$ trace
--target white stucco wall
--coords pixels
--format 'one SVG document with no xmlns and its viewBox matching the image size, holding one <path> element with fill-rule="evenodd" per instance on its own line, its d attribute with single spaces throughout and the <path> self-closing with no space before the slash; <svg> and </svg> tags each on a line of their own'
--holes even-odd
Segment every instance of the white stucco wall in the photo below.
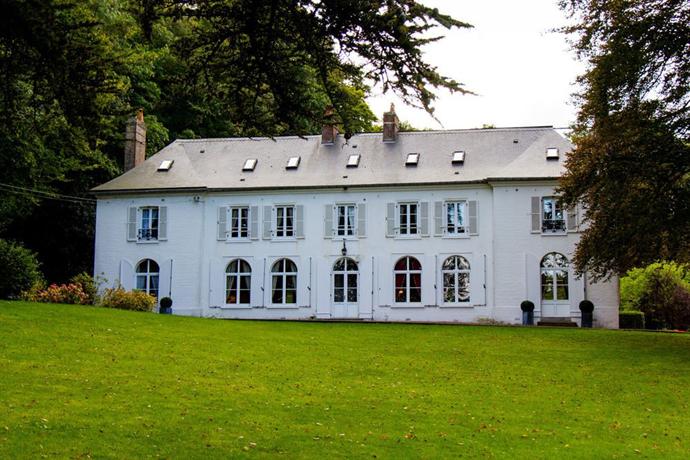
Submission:
<svg viewBox="0 0 690 460">
<path fill-rule="evenodd" d="M 539 310 L 539 263 L 544 254 L 555 251 L 571 257 L 578 235 L 546 236 L 530 233 L 530 197 L 551 194 L 554 184 L 534 184 L 526 186 L 524 182 L 516 185 L 505 184 L 437 187 L 307 190 L 288 194 L 275 192 L 211 193 L 195 198 L 191 195 L 162 195 L 106 197 L 99 198 L 97 212 L 95 273 L 104 275 L 111 285 L 119 282 L 126 288 L 133 288 L 135 265 L 144 258 L 151 258 L 161 266 L 160 296 L 171 294 L 174 313 L 229 318 L 329 318 L 333 316 L 331 297 L 331 270 L 344 245 L 341 239 L 324 238 L 324 208 L 329 203 L 366 203 L 366 237 L 347 240 L 347 254 L 359 263 L 359 300 L 354 312 L 357 317 L 376 320 L 451 321 L 472 322 L 485 317 L 512 323 L 521 322 L 520 301 L 532 299 Z M 287 241 L 266 240 L 261 237 L 263 220 L 259 215 L 259 238 L 240 242 L 218 241 L 216 237 L 218 207 L 236 205 L 257 206 L 261 215 L 264 206 L 291 204 L 304 206 L 304 238 Z M 460 238 L 434 236 L 434 202 L 453 199 L 475 200 L 478 204 L 478 235 Z M 386 204 L 401 201 L 429 202 L 429 237 L 386 238 Z M 168 240 L 152 243 L 128 242 L 126 236 L 127 211 L 130 206 L 167 206 Z M 466 257 L 471 263 L 470 303 L 461 307 L 443 306 L 440 266 L 446 257 L 455 253 Z M 394 301 L 393 264 L 404 255 L 415 256 L 422 264 L 422 303 L 413 306 L 396 305 Z M 298 265 L 297 304 L 292 308 L 271 306 L 270 269 L 273 261 L 287 256 Z M 224 271 L 229 261 L 241 257 L 252 266 L 250 308 L 232 308 L 224 304 Z M 600 301 L 610 309 L 595 312 L 596 326 L 617 327 L 617 287 L 615 283 L 588 287 L 588 296 L 597 306 Z M 579 319 L 578 302 L 584 298 L 584 282 L 570 275 L 571 315 Z"/>
</svg>

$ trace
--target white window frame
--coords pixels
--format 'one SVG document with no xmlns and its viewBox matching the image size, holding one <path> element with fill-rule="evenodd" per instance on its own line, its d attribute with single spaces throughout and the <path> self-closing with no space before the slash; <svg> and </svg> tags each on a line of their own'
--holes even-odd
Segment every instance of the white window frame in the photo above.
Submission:
<svg viewBox="0 0 690 460">
<path fill-rule="evenodd" d="M 396 259 L 393 265 L 393 302 L 395 306 L 408 306 L 417 307 L 422 305 L 423 293 L 423 265 L 418 257 L 414 255 L 405 255 Z M 398 288 L 396 282 L 397 275 L 405 275 L 405 301 L 398 301 L 397 298 L 396 292 Z M 411 275 L 419 275 L 419 301 L 411 301 Z M 409 268 L 409 259 L 413 258 L 416 259 L 420 266 L 420 270 L 413 270 Z M 401 270 L 396 270 L 395 266 L 403 259 L 407 259 L 405 269 Z"/>
<path fill-rule="evenodd" d="M 227 239 L 232 240 L 248 240 L 251 236 L 251 231 L 250 227 L 251 221 L 251 207 L 247 205 L 237 205 L 233 206 L 229 206 L 227 210 Z M 238 214 L 238 221 L 232 216 L 236 210 Z M 246 210 L 246 218 L 241 216 L 243 210 Z M 235 223 L 238 223 L 238 228 L 235 228 Z M 243 230 L 246 235 L 241 235 Z M 238 236 L 232 236 L 236 232 Z M 244 231 L 242 224 L 244 221 Z"/>
<path fill-rule="evenodd" d="M 252 268 L 250 263 L 246 260 L 242 258 L 236 258 L 229 261 L 225 268 L 225 278 L 224 301 L 225 305 L 235 308 L 250 307 L 252 294 Z M 249 296 L 248 302 L 241 302 L 241 291 L 246 290 L 241 288 L 242 278 L 248 278 L 249 280 L 248 288 Z M 237 302 L 228 302 L 229 292 L 230 294 L 229 283 L 230 278 L 235 278 L 235 291 Z M 237 271 L 229 272 L 228 269 L 233 262 L 237 262 Z M 244 263 L 250 268 L 248 272 L 241 271 L 241 264 Z"/>
<path fill-rule="evenodd" d="M 357 237 L 358 221 L 358 206 L 354 203 L 336 203 L 333 209 L 333 239 L 353 239 Z M 341 208 L 345 208 L 344 219 L 344 225 L 341 230 L 339 217 Z M 352 208 L 352 214 L 353 218 L 351 227 L 349 224 L 347 210 Z"/>
<path fill-rule="evenodd" d="M 469 225 L 469 216 L 468 201 L 464 199 L 452 199 L 444 201 L 443 206 L 443 235 L 448 237 L 461 238 L 469 238 L 470 234 Z M 449 230 L 450 224 L 448 221 L 448 210 L 449 206 L 454 206 L 456 213 L 458 208 L 462 209 L 462 214 L 463 226 L 461 227 L 462 231 L 457 231 L 457 225 L 453 225 L 454 231 Z"/>
<path fill-rule="evenodd" d="M 467 306 L 471 305 L 472 293 L 472 276 L 471 271 L 472 265 L 469 258 L 460 254 L 452 254 L 444 257 L 441 262 L 441 301 L 443 305 L 450 306 Z M 457 257 L 464 259 L 467 263 L 469 268 L 460 268 L 456 265 L 454 269 L 444 269 L 444 264 L 448 259 Z M 467 300 L 459 300 L 459 281 L 462 275 L 466 275 L 468 282 L 467 291 L 468 289 L 468 296 Z M 453 276 L 453 284 L 452 288 L 454 293 L 454 301 L 446 301 L 445 293 L 446 293 L 445 275 L 449 274 Z"/>
<path fill-rule="evenodd" d="M 396 210 L 397 236 L 405 238 L 414 238 L 421 237 L 420 214 L 420 203 L 417 201 L 402 201 L 397 203 Z M 414 214 L 415 217 L 414 222 L 414 226 L 412 226 L 412 220 L 411 216 Z M 411 206 L 414 206 L 414 213 L 410 212 Z M 406 212 L 402 213 L 404 206 Z M 410 230 L 415 229 L 414 233 Z M 403 214 L 405 218 L 403 223 Z M 402 232 L 404 228 L 406 232 Z"/>
<path fill-rule="evenodd" d="M 135 290 L 142 291 L 154 296 L 158 301 L 160 292 L 160 265 L 155 260 L 148 258 L 141 260 L 135 267 Z M 152 278 L 156 278 L 157 282 L 157 287 L 154 291 L 151 286 L 152 284 Z M 138 282 L 140 278 L 144 278 L 144 288 L 142 289 L 138 287 L 139 283 Z M 143 263 L 147 263 L 146 271 L 139 272 L 139 268 Z M 151 271 L 151 261 L 158 267 L 158 271 Z M 155 291 L 155 295 L 150 292 Z"/>
<path fill-rule="evenodd" d="M 569 277 L 570 267 L 570 263 L 568 259 L 564 254 L 557 252 L 550 252 L 545 255 L 540 262 L 540 295 L 541 303 L 549 305 L 560 304 L 570 304 L 570 289 L 571 289 Z M 551 253 L 555 256 L 561 256 L 565 261 L 565 265 L 561 266 L 548 267 L 544 267 L 544 261 Z M 560 286 L 565 286 L 567 295 L 566 299 L 558 299 L 558 285 L 559 287 L 557 272 L 562 272 L 565 276 L 565 284 L 560 284 Z M 543 277 L 545 274 L 550 278 L 550 282 L 553 298 L 548 300 L 544 298 L 544 288 Z"/>
<path fill-rule="evenodd" d="M 273 238 L 280 240 L 292 240 L 296 239 L 296 206 L 293 204 L 281 204 L 273 206 Z M 290 215 L 291 213 L 292 226 L 287 226 L 287 209 L 291 210 Z M 279 216 L 281 209 L 284 215 L 280 218 Z M 279 226 L 280 220 L 282 218 L 282 225 Z"/>
<path fill-rule="evenodd" d="M 160 221 L 160 206 L 142 206 L 137 209 L 137 242 L 147 242 L 154 243 L 159 241 Z M 155 227 L 151 226 L 151 222 L 154 219 L 150 215 L 154 210 L 156 215 L 155 220 Z M 144 222 L 149 222 L 149 228 L 145 228 Z M 148 237 L 144 235 L 145 232 L 150 232 Z M 144 217 L 148 212 L 149 217 Z M 153 236 L 154 232 L 156 236 Z"/>
<path fill-rule="evenodd" d="M 280 257 L 273 261 L 270 266 L 269 277 L 269 284 L 270 306 L 278 308 L 298 308 L 299 286 L 299 267 L 293 258 L 289 257 Z M 284 271 L 274 272 L 273 269 L 276 264 L 284 260 L 291 262 L 295 267 L 295 272 L 290 272 Z M 287 303 L 286 301 L 288 288 L 287 287 L 287 278 L 294 276 L 294 292 L 295 290 L 294 302 Z M 274 302 L 274 290 L 273 283 L 274 277 L 280 277 L 282 280 L 282 285 L 280 290 L 281 300 L 280 302 Z"/>
<path fill-rule="evenodd" d="M 543 196 L 540 200 L 540 217 L 541 233 L 544 235 L 563 235 L 568 233 L 567 228 L 567 211 L 563 204 L 559 202 L 558 197 L 554 196 Z M 562 224 L 555 224 L 552 226 L 562 226 L 562 228 L 555 228 L 547 229 L 544 206 L 547 201 L 552 202 L 552 214 L 557 214 L 559 207 L 563 219 L 549 219 L 547 220 L 555 223 L 562 222 Z"/>
</svg>

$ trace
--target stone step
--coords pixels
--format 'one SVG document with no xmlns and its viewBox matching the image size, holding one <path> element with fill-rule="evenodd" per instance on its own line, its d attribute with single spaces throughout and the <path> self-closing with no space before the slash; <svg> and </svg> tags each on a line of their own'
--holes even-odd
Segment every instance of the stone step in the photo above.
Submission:
<svg viewBox="0 0 690 460">
<path fill-rule="evenodd" d="M 538 326 L 563 327 L 578 327 L 577 323 L 570 318 L 556 317 L 546 317 L 537 322 Z"/>
</svg>

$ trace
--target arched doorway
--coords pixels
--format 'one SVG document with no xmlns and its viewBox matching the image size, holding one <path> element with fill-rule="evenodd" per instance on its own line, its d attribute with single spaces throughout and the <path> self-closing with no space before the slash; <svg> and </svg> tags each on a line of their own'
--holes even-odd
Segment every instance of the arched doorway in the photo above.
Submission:
<svg viewBox="0 0 690 460">
<path fill-rule="evenodd" d="M 332 268 L 332 286 L 331 291 L 332 307 L 331 316 L 337 318 L 357 318 L 359 313 L 359 268 L 357 263 L 354 259 L 347 257 L 337 259 Z"/>
</svg>

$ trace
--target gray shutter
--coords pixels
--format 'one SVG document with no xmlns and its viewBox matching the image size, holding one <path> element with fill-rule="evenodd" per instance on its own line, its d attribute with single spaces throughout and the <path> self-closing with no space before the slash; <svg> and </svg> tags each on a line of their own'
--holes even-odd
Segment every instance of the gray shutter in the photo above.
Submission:
<svg viewBox="0 0 690 460">
<path fill-rule="evenodd" d="M 443 236 L 443 202 L 438 201 L 434 203 L 434 232 L 435 236 Z"/>
<path fill-rule="evenodd" d="M 357 205 L 357 220 L 358 218 L 357 227 L 357 235 L 360 239 L 366 237 L 366 204 L 362 203 Z"/>
<path fill-rule="evenodd" d="M 577 205 L 567 208 L 567 228 L 568 232 L 577 232 L 578 228 L 578 214 Z"/>
<path fill-rule="evenodd" d="M 531 197 L 531 233 L 541 233 L 541 197 Z"/>
<path fill-rule="evenodd" d="M 272 233 L 272 206 L 263 206 L 263 239 L 271 239 Z"/>
<path fill-rule="evenodd" d="M 333 209 L 334 209 L 332 204 L 326 204 L 324 207 L 324 238 L 333 238 Z"/>
<path fill-rule="evenodd" d="M 421 236 L 429 236 L 429 202 L 420 202 L 420 220 L 421 220 L 420 224 Z"/>
<path fill-rule="evenodd" d="M 159 209 L 159 219 L 158 240 L 167 240 L 167 206 L 160 206 Z"/>
<path fill-rule="evenodd" d="M 218 207 L 217 231 L 217 240 L 221 241 L 227 239 L 227 219 L 228 207 Z"/>
<path fill-rule="evenodd" d="M 296 205 L 295 208 L 295 217 L 294 215 L 295 223 L 295 234 L 296 238 L 304 238 L 304 205 Z"/>
<path fill-rule="evenodd" d="M 387 203 L 387 209 L 386 220 L 387 224 L 386 237 L 395 237 L 395 227 L 396 229 L 395 220 L 395 214 L 396 203 Z"/>
<path fill-rule="evenodd" d="M 468 201 L 469 227 L 469 231 L 470 235 L 478 235 L 478 202 L 474 200 L 471 201 Z"/>
<path fill-rule="evenodd" d="M 250 238 L 255 240 L 259 238 L 259 225 L 258 221 L 259 217 L 259 206 L 251 206 L 249 210 L 250 226 L 250 230 L 249 234 Z"/>
<path fill-rule="evenodd" d="M 127 241 L 137 241 L 137 207 L 129 207 L 128 210 L 127 233 Z"/>
</svg>

